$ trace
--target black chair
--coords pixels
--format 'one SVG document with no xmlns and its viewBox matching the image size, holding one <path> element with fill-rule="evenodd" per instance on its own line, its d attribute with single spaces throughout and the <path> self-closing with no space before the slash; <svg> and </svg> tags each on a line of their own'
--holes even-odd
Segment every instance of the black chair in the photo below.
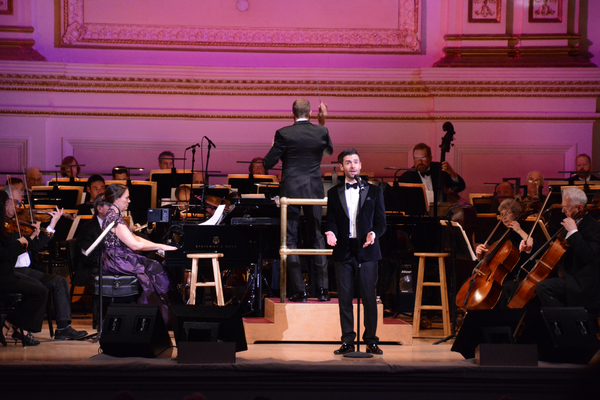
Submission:
<svg viewBox="0 0 600 400">
<path fill-rule="evenodd" d="M 17 319 L 17 326 L 20 332 L 23 332 L 22 322 L 20 314 L 20 307 L 22 300 L 22 293 L 11 293 L 9 294 L 0 294 L 0 315 L 15 315 Z M 24 340 L 22 341 L 23 348 L 25 346 Z"/>
</svg>

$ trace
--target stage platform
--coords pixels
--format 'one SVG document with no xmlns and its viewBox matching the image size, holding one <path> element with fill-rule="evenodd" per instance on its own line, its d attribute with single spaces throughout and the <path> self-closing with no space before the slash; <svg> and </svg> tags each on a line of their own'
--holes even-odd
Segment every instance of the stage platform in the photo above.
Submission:
<svg viewBox="0 0 600 400">
<path fill-rule="evenodd" d="M 288 302 L 283 303 L 277 298 L 265 298 L 264 318 L 244 318 L 244 324 L 247 342 L 251 343 L 272 341 L 279 342 L 339 342 L 341 337 L 338 299 L 334 298 L 327 302 L 321 302 L 316 299 L 310 299 L 305 303 Z M 412 344 L 412 325 L 400 319 L 391 317 L 385 318 L 383 304 L 379 303 L 377 309 L 378 318 L 377 335 L 381 342 L 390 342 L 408 345 Z M 361 332 L 364 332 L 364 310 L 361 302 Z M 354 300 L 354 317 L 356 322 L 357 306 Z"/>
<path fill-rule="evenodd" d="M 539 362 L 537 367 L 485 367 L 477 365 L 473 359 L 465 360 L 460 354 L 450 351 L 452 340 L 434 346 L 435 339 L 414 338 L 411 345 L 381 342 L 383 355 L 361 360 L 334 355 L 338 342 L 326 343 L 276 342 L 249 344 L 247 351 L 237 353 L 236 362 L 231 364 L 178 364 L 176 348 L 154 359 L 136 357 L 122 358 L 99 354 L 99 346 L 90 340 L 71 342 L 52 341 L 46 328 L 35 336 L 43 342 L 38 346 L 22 348 L 12 342 L 6 347 L 0 347 L 0 379 L 3 399 L 47 399 L 80 400 L 113 399 L 116 393 L 122 390 L 130 391 L 138 400 L 168 399 L 179 400 L 195 392 L 203 393 L 209 400 L 224 399 L 251 400 L 259 396 L 269 399 L 301 400 L 368 399 L 514 399 L 577 399 L 597 397 L 600 359 L 598 353 L 589 366 Z M 73 327 L 93 332 L 90 318 L 74 319 Z M 422 331 L 440 337 L 440 324 L 434 322 L 434 328 Z"/>
</svg>

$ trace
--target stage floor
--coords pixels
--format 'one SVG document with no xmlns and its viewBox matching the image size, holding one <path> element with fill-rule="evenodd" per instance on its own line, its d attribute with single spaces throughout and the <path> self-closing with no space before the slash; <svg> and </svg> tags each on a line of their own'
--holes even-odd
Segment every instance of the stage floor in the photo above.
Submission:
<svg viewBox="0 0 600 400">
<path fill-rule="evenodd" d="M 473 359 L 465 360 L 460 354 L 451 351 L 452 340 L 436 345 L 434 338 L 415 338 L 412 345 L 381 343 L 383 355 L 367 359 L 351 359 L 333 355 L 339 343 L 260 343 L 248 345 L 248 350 L 237 354 L 236 364 L 177 364 L 176 349 L 153 359 L 135 357 L 122 358 L 99 354 L 99 345 L 90 341 L 53 341 L 46 327 L 36 338 L 43 342 L 38 346 L 24 348 L 11 342 L 0 350 L 0 378 L 3 395 L 9 398 L 111 399 L 119 390 L 128 390 L 138 399 L 181 399 L 195 392 L 203 393 L 208 399 L 253 399 L 258 396 L 274 399 L 400 399 L 538 399 L 579 398 L 597 386 L 600 358 L 598 353 L 589 366 L 539 362 L 538 367 L 485 367 L 477 365 Z M 74 318 L 73 327 L 93 332 L 90 318 Z M 439 337 L 442 331 L 434 323 L 434 329 L 424 330 L 424 334 Z"/>
</svg>

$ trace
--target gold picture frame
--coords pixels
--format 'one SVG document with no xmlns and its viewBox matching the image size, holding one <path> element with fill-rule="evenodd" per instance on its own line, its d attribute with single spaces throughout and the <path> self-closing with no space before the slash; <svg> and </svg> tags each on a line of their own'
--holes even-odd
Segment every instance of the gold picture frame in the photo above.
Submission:
<svg viewBox="0 0 600 400">
<path fill-rule="evenodd" d="M 534 23 L 558 23 L 562 22 L 563 0 L 529 0 L 529 22 Z"/>
<path fill-rule="evenodd" d="M 469 0 L 468 4 L 469 22 L 474 23 L 499 23 L 501 20 L 501 4 L 502 0 Z"/>
<path fill-rule="evenodd" d="M 0 15 L 12 15 L 13 13 L 13 0 L 0 0 Z"/>
</svg>

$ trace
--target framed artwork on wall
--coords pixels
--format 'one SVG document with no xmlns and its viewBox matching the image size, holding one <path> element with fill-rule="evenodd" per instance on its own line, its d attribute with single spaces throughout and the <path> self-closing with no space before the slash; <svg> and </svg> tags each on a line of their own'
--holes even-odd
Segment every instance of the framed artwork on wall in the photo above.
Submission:
<svg viewBox="0 0 600 400">
<path fill-rule="evenodd" d="M 13 0 L 0 0 L 0 15 L 12 15 L 13 13 Z"/>
<path fill-rule="evenodd" d="M 469 0 L 468 4 L 469 8 L 469 22 L 489 22 L 496 23 L 500 22 L 501 14 L 501 0 Z"/>
<path fill-rule="evenodd" d="M 562 19 L 563 0 L 529 0 L 529 22 L 556 22 L 560 23 Z"/>
</svg>

